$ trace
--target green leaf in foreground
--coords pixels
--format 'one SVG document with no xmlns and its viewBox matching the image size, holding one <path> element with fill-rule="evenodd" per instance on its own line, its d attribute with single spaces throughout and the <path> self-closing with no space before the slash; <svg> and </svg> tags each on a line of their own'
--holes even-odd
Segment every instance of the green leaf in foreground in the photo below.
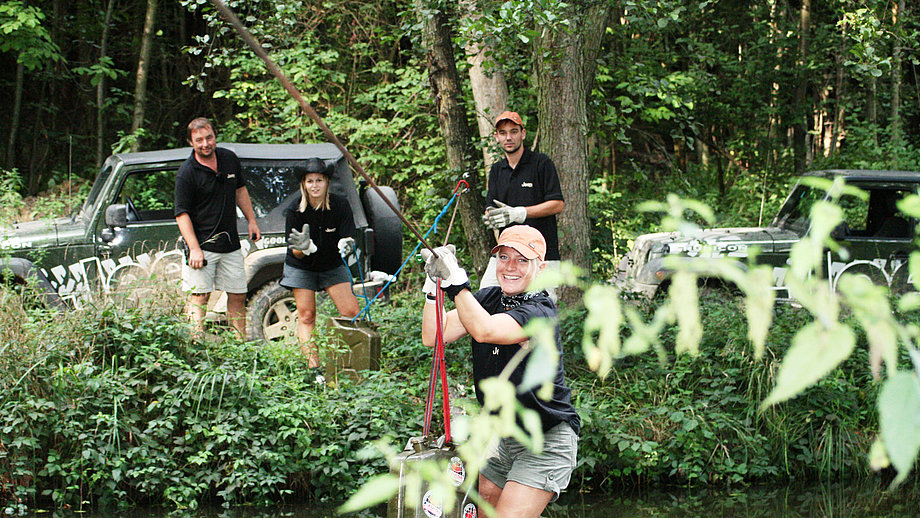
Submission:
<svg viewBox="0 0 920 518">
<path fill-rule="evenodd" d="M 391 474 L 382 474 L 371 479 L 349 498 L 337 511 L 341 514 L 368 508 L 386 501 L 396 493 L 399 487 L 398 478 Z"/>
<path fill-rule="evenodd" d="M 777 376 L 777 384 L 762 404 L 761 409 L 792 398 L 822 378 L 850 355 L 855 345 L 855 335 L 849 327 L 832 321 L 830 327 L 826 327 L 817 322 L 813 322 L 796 333 L 791 346 L 784 357 Z"/>
<path fill-rule="evenodd" d="M 897 476 L 892 483 L 893 486 L 900 484 L 908 475 L 914 463 L 920 447 L 920 380 L 910 371 L 900 371 L 884 382 L 878 402 L 879 408 L 880 434 L 891 463 L 897 471 Z"/>
</svg>

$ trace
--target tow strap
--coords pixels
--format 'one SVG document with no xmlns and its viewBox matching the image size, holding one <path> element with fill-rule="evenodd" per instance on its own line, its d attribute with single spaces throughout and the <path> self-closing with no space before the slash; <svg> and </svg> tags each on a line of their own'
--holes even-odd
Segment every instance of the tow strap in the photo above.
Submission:
<svg viewBox="0 0 920 518">
<path fill-rule="evenodd" d="M 429 381 L 424 418 L 423 437 L 430 437 L 430 431 L 438 373 L 440 374 L 442 394 L 442 406 L 445 442 L 451 443 L 450 413 L 448 387 L 446 371 L 445 348 L 443 337 L 443 322 L 444 292 L 439 287 L 436 291 L 435 309 L 436 313 L 436 338 Z"/>
</svg>

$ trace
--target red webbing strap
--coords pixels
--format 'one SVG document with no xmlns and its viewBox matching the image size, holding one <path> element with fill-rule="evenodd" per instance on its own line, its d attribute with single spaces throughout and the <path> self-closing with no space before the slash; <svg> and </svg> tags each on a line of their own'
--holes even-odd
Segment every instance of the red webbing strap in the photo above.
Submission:
<svg viewBox="0 0 920 518">
<path fill-rule="evenodd" d="M 444 294 L 443 290 L 438 288 L 436 298 L 436 304 L 439 317 L 438 322 L 438 328 L 436 346 L 440 351 L 439 358 L 441 377 L 442 397 L 443 401 L 442 406 L 445 434 L 445 443 L 451 442 L 450 414 L 448 386 L 446 371 L 445 346 L 443 338 L 443 322 L 440 317 L 444 304 Z"/>
<path fill-rule="evenodd" d="M 435 387 L 437 382 L 438 372 L 440 372 L 442 392 L 442 403 L 446 441 L 451 441 L 449 402 L 449 396 L 446 372 L 445 349 L 443 337 L 443 319 L 444 297 L 443 289 L 438 288 L 436 292 L 435 310 L 436 314 L 436 343 L 434 348 L 425 409 L 423 436 L 428 437 L 430 433 L 430 427 L 433 410 Z"/>
</svg>

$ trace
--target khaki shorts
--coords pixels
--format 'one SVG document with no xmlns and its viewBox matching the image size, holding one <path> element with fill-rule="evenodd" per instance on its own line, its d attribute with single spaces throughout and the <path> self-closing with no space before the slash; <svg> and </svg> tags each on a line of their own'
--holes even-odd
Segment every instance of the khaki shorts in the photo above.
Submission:
<svg viewBox="0 0 920 518">
<path fill-rule="evenodd" d="M 188 266 L 187 262 L 183 264 L 182 273 L 182 291 L 198 294 L 209 293 L 216 290 L 224 291 L 228 293 L 247 293 L 247 286 L 244 261 L 241 249 L 231 252 L 223 253 L 203 251 L 207 265 L 199 269 L 194 269 Z"/>
<path fill-rule="evenodd" d="M 556 501 L 562 490 L 567 487 L 576 464 L 578 437 L 568 423 L 562 422 L 544 433 L 543 453 L 537 455 L 513 438 L 505 438 L 500 441 L 496 450 L 486 463 L 480 474 L 502 489 L 509 480 L 531 487 L 553 493 L 552 501 Z"/>
</svg>

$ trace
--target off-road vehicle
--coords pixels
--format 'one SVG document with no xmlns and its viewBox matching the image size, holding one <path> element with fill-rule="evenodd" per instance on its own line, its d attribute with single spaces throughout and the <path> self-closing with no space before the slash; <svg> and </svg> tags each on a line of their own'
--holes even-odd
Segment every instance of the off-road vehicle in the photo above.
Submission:
<svg viewBox="0 0 920 518">
<path fill-rule="evenodd" d="M 620 262 L 613 282 L 626 292 L 634 292 L 652 298 L 669 284 L 673 271 L 665 266 L 664 257 L 671 256 L 691 258 L 706 254 L 718 257 L 736 258 L 740 262 L 746 262 L 751 248 L 758 247 L 757 263 L 773 265 L 773 281 L 778 300 L 790 299 L 785 280 L 790 250 L 810 229 L 810 211 L 815 202 L 828 197 L 828 192 L 800 180 L 794 187 L 770 225 L 766 227 L 709 229 L 692 236 L 670 231 L 637 236 L 633 247 Z M 915 242 L 917 221 L 898 211 L 895 203 L 908 194 L 917 193 L 920 185 L 920 173 L 899 171 L 829 170 L 809 173 L 805 176 L 828 178 L 843 177 L 847 185 L 855 186 L 869 194 L 867 199 L 845 194 L 837 201 L 844 213 L 844 220 L 831 235 L 847 252 L 846 258 L 833 250 L 825 251 L 822 267 L 825 276 L 833 289 L 843 272 L 862 274 L 896 292 L 910 289 L 907 261 L 909 253 L 917 248 Z M 705 283 L 711 280 L 704 277 L 700 281 Z"/>
<path fill-rule="evenodd" d="M 173 214 L 175 177 L 180 165 L 191 155 L 191 147 L 171 150 L 116 154 L 107 159 L 81 208 L 73 215 L 52 220 L 16 224 L 0 232 L 0 269 L 7 281 L 24 282 L 31 278 L 43 293 L 48 304 L 76 308 L 97 292 L 111 292 L 127 282 L 149 278 L 152 274 L 178 279 L 184 257 L 177 245 L 180 234 Z M 402 262 L 402 222 L 375 190 L 358 187 L 341 152 L 332 144 L 223 144 L 219 146 L 232 150 L 239 156 L 262 237 L 257 243 L 248 240 L 246 220 L 237 208 L 238 224 L 245 259 L 248 288 L 248 337 L 274 339 L 294 335 L 296 316 L 291 292 L 279 285 L 285 254 L 284 209 L 300 194 L 291 168 L 297 163 L 313 156 L 335 166 L 330 189 L 349 200 L 357 229 L 355 254 L 349 260 L 353 276 L 360 285 L 372 270 L 394 274 Z M 383 186 L 380 191 L 398 208 L 394 190 Z M 223 296 L 214 296 L 219 313 Z"/>
</svg>

